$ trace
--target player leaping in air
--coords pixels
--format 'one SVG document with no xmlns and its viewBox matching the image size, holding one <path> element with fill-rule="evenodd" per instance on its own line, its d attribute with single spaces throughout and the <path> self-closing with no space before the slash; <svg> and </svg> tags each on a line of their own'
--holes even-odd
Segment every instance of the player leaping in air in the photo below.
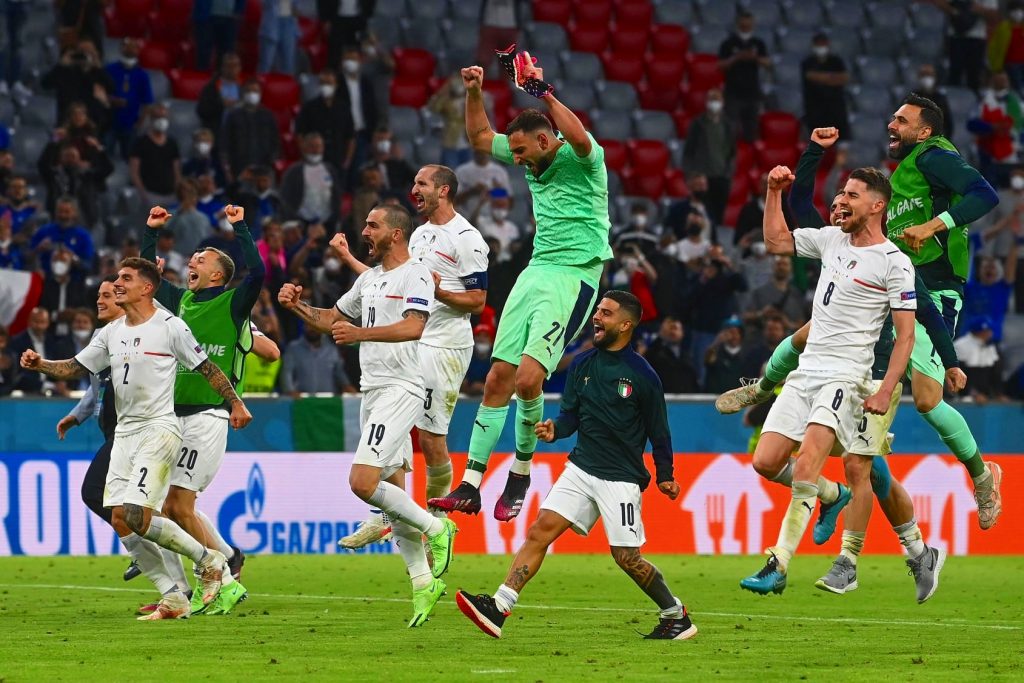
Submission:
<svg viewBox="0 0 1024 683">
<path fill-rule="evenodd" d="M 565 346 L 579 334 L 593 309 L 604 262 L 610 258 L 607 176 L 603 150 L 571 111 L 555 98 L 540 69 L 535 68 L 526 53 L 514 56 L 514 46 L 498 55 L 519 86 L 545 103 L 551 120 L 536 109 L 525 110 L 510 122 L 504 135 L 496 133 L 488 122 L 482 94 L 483 68 L 474 66 L 461 70 L 466 89 L 466 131 L 474 149 L 491 153 L 498 161 L 527 167 L 525 176 L 532 195 L 536 227 L 532 259 L 512 288 L 498 326 L 492 361 L 471 436 L 468 462 L 461 484 L 446 496 L 430 499 L 428 504 L 446 511 L 480 512 L 480 487 L 487 464 L 504 427 L 512 394 L 517 397 L 514 425 L 516 453 L 506 486 L 493 511 L 496 519 L 508 522 L 520 513 L 530 481 L 530 464 L 538 441 L 534 429 L 543 412 L 542 382 L 557 367 Z"/>
</svg>

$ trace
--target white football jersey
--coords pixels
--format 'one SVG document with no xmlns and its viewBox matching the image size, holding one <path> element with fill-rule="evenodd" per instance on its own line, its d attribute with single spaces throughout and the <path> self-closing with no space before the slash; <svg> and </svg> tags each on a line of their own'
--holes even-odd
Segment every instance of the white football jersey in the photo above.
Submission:
<svg viewBox="0 0 1024 683">
<path fill-rule="evenodd" d="M 174 412 L 174 389 L 178 363 L 193 370 L 208 358 L 188 327 L 180 318 L 158 309 L 146 322 L 134 326 L 128 325 L 126 316 L 105 325 L 75 359 L 95 375 L 109 366 L 111 370 L 110 387 L 113 388 L 118 419 L 117 434 L 128 434 L 155 423 L 165 426 L 176 434 L 180 433 L 178 420 Z"/>
<path fill-rule="evenodd" d="M 457 212 L 454 218 L 444 225 L 426 223 L 417 228 L 411 237 L 409 247 L 411 255 L 441 277 L 441 289 L 454 292 L 466 292 L 468 286 L 472 288 L 485 288 L 489 248 L 478 230 Z M 420 342 L 441 348 L 456 349 L 473 347 L 474 342 L 469 313 L 457 310 L 435 299 L 431 312 L 431 316 Z"/>
<path fill-rule="evenodd" d="M 821 260 L 821 272 L 814 296 L 811 329 L 805 350 L 800 357 L 799 366 L 802 371 L 858 381 L 869 377 L 874 358 L 873 351 L 885 319 L 890 310 L 916 310 L 916 298 L 914 270 L 908 257 L 891 241 L 865 247 L 852 247 L 849 236 L 838 227 L 828 226 L 817 229 L 798 229 L 793 232 L 797 255 Z"/>
<path fill-rule="evenodd" d="M 348 291 L 337 301 L 336 307 L 344 315 L 354 320 L 361 318 L 363 327 L 381 327 L 400 322 L 406 311 L 415 310 L 429 314 L 433 301 L 434 283 L 429 269 L 413 258 L 396 268 L 386 271 L 380 265 L 363 272 Z M 362 391 L 386 386 L 399 385 L 418 396 L 425 397 L 418 347 L 419 341 L 396 342 L 362 342 L 359 348 L 361 375 L 360 387 Z"/>
</svg>

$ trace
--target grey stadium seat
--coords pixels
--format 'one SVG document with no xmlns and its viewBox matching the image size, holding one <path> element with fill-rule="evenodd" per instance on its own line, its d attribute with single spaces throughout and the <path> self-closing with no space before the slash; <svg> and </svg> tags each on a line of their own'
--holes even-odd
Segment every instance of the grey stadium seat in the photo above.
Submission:
<svg viewBox="0 0 1024 683">
<path fill-rule="evenodd" d="M 566 81 L 559 86 L 556 90 L 558 99 L 569 108 L 575 110 L 588 110 L 592 108 L 596 105 L 596 97 L 592 81 Z"/>
<path fill-rule="evenodd" d="M 580 52 L 569 52 L 562 55 L 562 72 L 566 80 L 594 82 L 603 78 L 603 67 L 598 56 L 592 53 Z M 548 77 L 546 68 L 544 77 Z"/>
<path fill-rule="evenodd" d="M 808 28 L 819 31 L 826 21 L 821 5 L 814 0 L 790 0 L 785 7 L 788 26 Z M 760 18 L 760 10 L 756 9 L 756 17 Z"/>
<path fill-rule="evenodd" d="M 757 26 L 766 29 L 786 23 L 781 9 L 779 4 L 773 0 L 757 0 L 753 2 L 744 3 L 749 10 L 754 14 Z M 810 2 L 810 0 L 805 0 L 805 2 Z M 730 22 L 730 27 L 734 22 Z"/>
<path fill-rule="evenodd" d="M 635 88 L 630 83 L 607 81 L 597 85 L 598 99 L 601 109 L 606 110 L 631 111 L 637 108 L 637 98 Z"/>
<path fill-rule="evenodd" d="M 418 165 L 437 164 L 441 162 L 441 145 L 440 140 L 433 136 L 418 137 L 415 143 L 414 157 Z"/>
<path fill-rule="evenodd" d="M 688 28 L 694 24 L 695 14 L 692 4 L 686 0 L 673 0 L 675 1 L 662 2 L 655 5 L 655 18 L 658 23 L 682 25 Z"/>
<path fill-rule="evenodd" d="M 445 48 L 447 52 L 470 52 L 475 55 L 478 44 L 479 28 L 475 22 L 459 21 L 453 21 L 448 24 L 445 31 L 446 44 Z"/>
<path fill-rule="evenodd" d="M 375 7 L 374 16 L 395 18 L 396 19 L 408 16 L 408 11 L 405 0 L 377 0 Z"/>
<path fill-rule="evenodd" d="M 154 100 L 159 102 L 170 98 L 171 94 L 171 89 L 169 80 L 163 71 L 155 70 L 147 70 L 150 79 Z"/>
<path fill-rule="evenodd" d="M 850 86 L 849 92 L 855 108 L 861 117 L 873 118 L 882 121 L 887 121 L 889 117 L 895 110 L 889 90 L 867 86 Z"/>
<path fill-rule="evenodd" d="M 812 40 L 817 31 L 812 29 L 797 27 L 780 27 L 776 32 L 776 38 L 779 52 L 785 52 L 800 55 L 801 57 L 809 55 L 812 45 Z"/>
<path fill-rule="evenodd" d="M 858 141 L 858 145 L 863 144 L 870 146 L 876 142 L 882 146 L 887 139 L 886 127 L 887 125 L 887 119 L 868 115 L 865 116 L 859 115 L 851 122 L 851 131 L 854 139 Z"/>
<path fill-rule="evenodd" d="M 847 63 L 847 67 L 850 68 L 854 59 L 863 52 L 861 37 L 857 31 L 847 30 L 833 29 L 830 35 L 830 43 L 832 51 L 843 58 Z"/>
<path fill-rule="evenodd" d="M 547 52 L 559 52 L 568 49 L 569 44 L 565 30 L 560 24 L 545 22 L 536 22 L 528 25 L 525 30 L 527 43 L 530 47 L 531 52 L 542 47 Z M 475 29 L 474 33 L 478 33 L 479 29 Z"/>
<path fill-rule="evenodd" d="M 394 18 L 382 16 L 376 16 L 370 19 L 369 25 L 370 29 L 379 42 L 382 49 L 390 49 L 400 44 L 401 40 L 401 23 Z"/>
<path fill-rule="evenodd" d="M 801 65 L 802 57 L 795 53 L 782 53 L 777 55 L 773 59 L 773 73 L 776 84 L 782 86 L 800 86 L 802 83 L 802 70 Z"/>
<path fill-rule="evenodd" d="M 691 44 L 690 51 L 694 53 L 712 53 L 717 54 L 722 42 L 728 37 L 730 30 L 728 27 L 714 26 L 705 25 L 698 30 L 694 27 L 691 34 Z"/>
<path fill-rule="evenodd" d="M 414 0 L 408 3 L 409 15 L 419 21 L 439 21 L 445 18 L 448 14 L 448 5 L 447 0 Z"/>
<path fill-rule="evenodd" d="M 863 56 L 858 58 L 856 62 L 857 72 L 862 83 L 870 86 L 884 88 L 902 81 L 897 65 L 892 59 L 884 57 Z"/>
<path fill-rule="evenodd" d="M 424 49 L 436 53 L 442 51 L 445 43 L 443 31 L 440 22 L 416 22 L 406 19 L 401 21 L 403 29 L 402 33 L 404 46 Z"/>
<path fill-rule="evenodd" d="M 634 129 L 636 138 L 658 140 L 667 142 L 676 136 L 676 128 L 674 120 L 667 112 L 641 110 L 634 113 Z"/>
<path fill-rule="evenodd" d="M 190 100 L 176 99 L 171 99 L 167 101 L 168 111 L 168 116 L 172 133 L 181 132 L 191 136 L 191 132 L 199 126 L 199 121 L 195 109 L 196 103 Z M 215 135 L 219 135 L 219 131 L 214 131 Z"/>
<path fill-rule="evenodd" d="M 937 7 L 921 3 L 914 5 L 909 13 L 909 17 L 913 25 L 916 29 L 937 37 L 943 35 L 946 23 L 946 18 L 944 13 Z"/>
<path fill-rule="evenodd" d="M 627 140 L 633 137 L 632 118 L 629 112 L 613 110 L 595 110 L 591 111 L 591 119 L 593 123 L 593 134 L 595 138 L 602 139 Z"/>
<path fill-rule="evenodd" d="M 900 25 L 884 25 L 869 29 L 865 29 L 862 33 L 863 42 L 866 47 L 865 53 L 874 56 L 895 58 L 901 55 L 910 42 L 905 26 Z"/>
<path fill-rule="evenodd" d="M 477 27 L 481 16 L 481 6 L 477 3 L 455 0 L 452 4 L 452 14 L 454 19 L 467 20 L 473 22 Z"/>
<path fill-rule="evenodd" d="M 404 138 L 415 138 L 424 132 L 420 114 L 417 109 L 408 107 L 398 107 L 394 106 L 389 109 L 387 116 L 389 128 L 397 135 Z"/>
<path fill-rule="evenodd" d="M 43 150 L 50 139 L 50 129 L 28 125 L 22 125 L 16 129 L 11 141 L 10 148 L 14 156 L 18 171 L 32 170 L 34 175 L 36 164 Z"/>
<path fill-rule="evenodd" d="M 864 8 L 864 4 L 850 0 L 843 0 L 843 1 L 831 3 L 828 9 L 828 16 L 830 25 L 834 31 L 845 31 L 855 27 L 862 26 L 866 20 Z"/>
<path fill-rule="evenodd" d="M 728 27 L 732 27 L 735 21 L 736 11 L 735 3 L 727 2 L 723 2 L 719 0 L 707 0 L 698 3 L 699 12 L 704 24 L 709 25 Z"/>
<path fill-rule="evenodd" d="M 22 123 L 49 128 L 53 128 L 57 126 L 56 98 L 43 94 L 34 94 L 25 105 L 19 107 L 19 115 Z"/>
</svg>

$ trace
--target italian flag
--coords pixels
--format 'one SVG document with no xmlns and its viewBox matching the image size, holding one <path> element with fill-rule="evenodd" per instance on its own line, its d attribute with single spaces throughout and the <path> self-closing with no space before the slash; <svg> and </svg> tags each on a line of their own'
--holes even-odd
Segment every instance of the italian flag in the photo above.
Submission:
<svg viewBox="0 0 1024 683">
<path fill-rule="evenodd" d="M 0 270 L 0 324 L 8 328 L 8 332 L 12 336 L 20 333 L 26 329 L 31 310 L 38 305 L 44 283 L 40 273 L 11 270 Z"/>
</svg>

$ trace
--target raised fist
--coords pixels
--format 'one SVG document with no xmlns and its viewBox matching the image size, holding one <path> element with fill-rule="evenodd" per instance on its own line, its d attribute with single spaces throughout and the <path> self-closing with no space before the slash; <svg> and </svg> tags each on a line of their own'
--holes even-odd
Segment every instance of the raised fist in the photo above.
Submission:
<svg viewBox="0 0 1024 683">
<path fill-rule="evenodd" d="M 781 191 L 790 186 L 795 179 L 795 177 L 788 167 L 782 166 L 777 166 L 770 171 L 768 178 L 768 190 Z"/>
<path fill-rule="evenodd" d="M 812 131 L 811 137 L 811 141 L 816 143 L 826 149 L 832 146 L 839 138 L 839 132 L 837 128 L 833 127 L 827 127 L 823 128 L 817 128 Z"/>
<path fill-rule="evenodd" d="M 244 211 L 243 207 L 236 205 L 230 205 L 230 204 L 224 207 L 224 212 L 230 224 L 234 224 L 244 219 Z"/>
<path fill-rule="evenodd" d="M 291 283 L 285 283 L 281 288 L 278 294 L 278 301 L 285 309 L 292 310 L 301 302 L 301 294 L 303 290 L 302 286 L 295 285 Z"/>
<path fill-rule="evenodd" d="M 166 223 L 172 216 L 167 210 L 160 206 L 155 206 L 151 208 L 147 221 L 147 226 L 152 229 L 162 229 Z"/>
<path fill-rule="evenodd" d="M 470 66 L 461 70 L 462 79 L 467 91 L 479 91 L 482 87 L 484 75 L 484 71 L 482 67 L 476 66 Z"/>
</svg>

